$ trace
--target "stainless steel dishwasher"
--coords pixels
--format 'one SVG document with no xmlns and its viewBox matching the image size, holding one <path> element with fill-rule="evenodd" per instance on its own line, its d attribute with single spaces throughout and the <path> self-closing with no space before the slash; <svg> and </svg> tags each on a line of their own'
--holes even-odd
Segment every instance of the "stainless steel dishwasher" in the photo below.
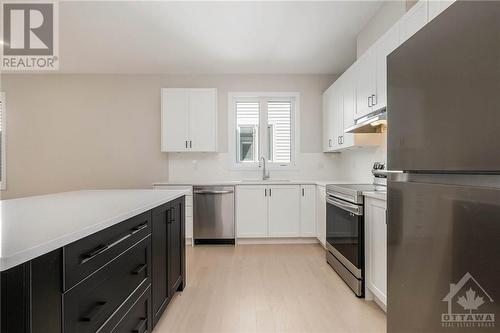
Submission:
<svg viewBox="0 0 500 333">
<path fill-rule="evenodd" d="M 193 237 L 195 245 L 202 244 L 235 244 L 235 191 L 234 186 L 195 186 L 193 189 Z"/>
</svg>

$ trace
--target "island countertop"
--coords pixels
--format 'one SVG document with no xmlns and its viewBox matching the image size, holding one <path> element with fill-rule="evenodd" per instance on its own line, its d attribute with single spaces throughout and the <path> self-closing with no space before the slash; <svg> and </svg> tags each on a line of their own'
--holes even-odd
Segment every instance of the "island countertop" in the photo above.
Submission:
<svg viewBox="0 0 500 333">
<path fill-rule="evenodd" d="M 188 190 L 177 189 L 173 190 L 95 190 L 68 192 L 0 201 L 1 218 L 0 233 L 0 271 L 6 270 L 62 247 L 83 238 L 187 194 Z"/>
</svg>

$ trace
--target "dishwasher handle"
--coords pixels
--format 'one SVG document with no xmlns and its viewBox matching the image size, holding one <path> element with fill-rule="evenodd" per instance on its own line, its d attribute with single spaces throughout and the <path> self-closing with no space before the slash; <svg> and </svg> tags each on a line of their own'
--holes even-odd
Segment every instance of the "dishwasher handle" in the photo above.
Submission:
<svg viewBox="0 0 500 333">
<path fill-rule="evenodd" d="M 235 192 L 232 190 L 196 190 L 195 189 L 194 194 L 208 194 L 206 195 L 215 194 L 229 194 Z"/>
</svg>

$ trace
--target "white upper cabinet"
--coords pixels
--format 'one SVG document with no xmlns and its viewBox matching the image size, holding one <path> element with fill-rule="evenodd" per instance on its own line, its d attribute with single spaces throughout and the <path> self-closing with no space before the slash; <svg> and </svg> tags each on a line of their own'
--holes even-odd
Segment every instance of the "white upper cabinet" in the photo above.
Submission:
<svg viewBox="0 0 500 333">
<path fill-rule="evenodd" d="M 428 0 L 420 0 L 401 18 L 400 23 L 400 29 L 401 43 L 403 43 L 417 32 L 428 23 Z"/>
<path fill-rule="evenodd" d="M 373 102 L 375 111 L 387 106 L 387 56 L 400 45 L 400 28 L 399 24 L 395 24 L 379 39 L 375 45 L 375 49 L 377 54 L 376 81 L 376 97 Z"/>
<path fill-rule="evenodd" d="M 334 96 L 333 94 L 334 88 L 333 84 L 323 95 L 323 151 L 328 152 L 333 150 L 334 120 L 333 121 L 334 106 Z"/>
<path fill-rule="evenodd" d="M 217 151 L 217 89 L 208 88 L 192 89 L 186 89 L 166 88 L 161 90 L 161 150 L 164 152 L 184 152 L 188 151 L 197 152 L 213 152 Z"/>
<path fill-rule="evenodd" d="M 302 185 L 300 191 L 301 189 L 300 208 L 300 237 L 316 237 L 316 185 Z"/>
<path fill-rule="evenodd" d="M 216 89 L 196 89 L 189 92 L 189 130 L 190 150 L 200 152 L 211 152 L 216 151 L 216 138 L 217 134 L 216 130 L 217 126 L 216 122 L 217 120 L 217 93 Z"/>
<path fill-rule="evenodd" d="M 356 102 L 357 110 L 356 119 L 373 111 L 373 105 L 377 98 L 376 83 L 376 64 L 377 56 L 373 46 L 363 54 L 358 60 L 355 67 L 356 71 Z"/>
<path fill-rule="evenodd" d="M 271 185 L 268 187 L 269 213 L 269 237 L 300 237 L 300 186 L 296 185 Z"/>
<path fill-rule="evenodd" d="M 428 1 L 428 16 L 429 14 L 428 20 L 430 21 L 436 17 L 445 10 L 452 4 L 456 1 L 454 0 L 447 0 L 445 1 Z"/>
<path fill-rule="evenodd" d="M 188 147 L 188 91 L 183 89 L 162 89 L 161 94 L 161 150 L 165 152 L 168 151 L 185 151 Z"/>
</svg>

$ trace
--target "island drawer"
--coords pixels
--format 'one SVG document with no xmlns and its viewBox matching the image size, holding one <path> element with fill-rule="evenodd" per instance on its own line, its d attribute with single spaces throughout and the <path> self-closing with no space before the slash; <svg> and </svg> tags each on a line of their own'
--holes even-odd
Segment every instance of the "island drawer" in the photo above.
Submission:
<svg viewBox="0 0 500 333">
<path fill-rule="evenodd" d="M 89 277 L 68 291 L 63 296 L 64 320 L 64 332 L 79 333 L 97 332 L 101 326 L 106 323 L 120 306 L 132 297 L 135 291 L 140 288 L 147 288 L 150 284 L 150 250 L 151 238 L 147 236 L 118 257 L 111 261 Z"/>
<path fill-rule="evenodd" d="M 75 242 L 68 245 L 63 248 L 64 263 L 64 283 L 63 290 L 68 290 L 104 265 L 118 256 L 147 235 L 151 233 L 151 212 L 149 211 L 139 215 Z"/>
<path fill-rule="evenodd" d="M 152 289 L 148 288 L 131 307 L 126 314 L 114 328 L 109 332 L 114 333 L 143 333 L 152 332 L 151 313 L 151 290 Z"/>
</svg>

